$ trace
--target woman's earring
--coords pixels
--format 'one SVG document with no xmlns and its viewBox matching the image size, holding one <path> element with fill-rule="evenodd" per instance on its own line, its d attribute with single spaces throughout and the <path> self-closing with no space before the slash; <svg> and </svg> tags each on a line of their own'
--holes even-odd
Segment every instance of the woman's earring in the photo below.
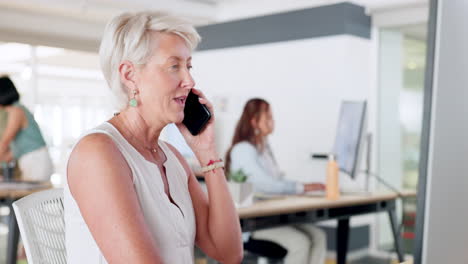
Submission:
<svg viewBox="0 0 468 264">
<path fill-rule="evenodd" d="M 260 132 L 259 129 L 255 128 L 254 130 L 254 134 L 257 135 L 259 135 Z"/>
<path fill-rule="evenodd" d="M 137 92 L 138 91 L 134 90 L 131 92 L 133 93 L 133 97 L 129 100 L 129 105 L 132 107 L 137 107 L 138 103 L 135 97 L 137 93 Z"/>
</svg>

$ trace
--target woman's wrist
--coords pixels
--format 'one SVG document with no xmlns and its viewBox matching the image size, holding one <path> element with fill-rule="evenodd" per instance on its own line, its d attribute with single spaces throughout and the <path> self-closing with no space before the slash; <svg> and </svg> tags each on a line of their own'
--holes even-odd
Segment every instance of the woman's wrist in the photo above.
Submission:
<svg viewBox="0 0 468 264">
<path fill-rule="evenodd" d="M 205 151 L 195 152 L 195 156 L 196 156 L 201 166 L 207 166 L 210 162 L 211 161 L 215 161 L 221 159 L 221 158 L 218 153 L 214 150 L 210 150 L 212 151 Z"/>
<path fill-rule="evenodd" d="M 201 172 L 204 173 L 212 172 L 213 171 L 220 168 L 221 169 L 225 168 L 224 167 L 224 163 L 221 158 L 217 160 L 210 160 L 206 166 L 201 167 Z"/>
</svg>

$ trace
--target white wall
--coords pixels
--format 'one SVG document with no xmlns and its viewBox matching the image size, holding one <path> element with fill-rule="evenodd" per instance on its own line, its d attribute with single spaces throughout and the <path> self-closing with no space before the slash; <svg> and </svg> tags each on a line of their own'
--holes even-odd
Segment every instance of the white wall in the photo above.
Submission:
<svg viewBox="0 0 468 264">
<path fill-rule="evenodd" d="M 342 99 L 355 100 L 367 99 L 370 91 L 370 67 L 371 63 L 370 40 L 345 35 L 258 45 L 198 52 L 194 53 L 194 76 L 198 86 L 218 105 L 225 100 L 225 111 L 217 111 L 219 152 L 224 153 L 229 146 L 235 125 L 247 99 L 258 96 L 264 98 L 272 104 L 276 128 L 270 140 L 281 168 L 287 173 L 287 177 L 301 181 L 324 180 L 325 171 L 324 162 L 311 160 L 310 155 L 314 152 L 326 152 L 331 150 L 334 139 L 340 103 Z"/>
</svg>

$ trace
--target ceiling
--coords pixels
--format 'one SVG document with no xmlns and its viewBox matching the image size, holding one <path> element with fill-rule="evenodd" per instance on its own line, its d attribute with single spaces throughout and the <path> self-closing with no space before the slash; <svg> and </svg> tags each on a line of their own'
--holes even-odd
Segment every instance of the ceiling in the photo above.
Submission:
<svg viewBox="0 0 468 264">
<path fill-rule="evenodd" d="M 99 72 L 99 62 L 96 53 L 105 23 L 112 17 L 124 11 L 135 11 L 149 9 L 180 15 L 198 25 L 213 23 L 298 9 L 341 2 L 337 0 L 187 0 L 74 0 L 70 1 L 56 0 L 0 0 L 0 47 L 2 55 L 1 62 L 9 64 L 5 70 L 0 62 L 0 71 L 23 72 L 30 61 L 30 46 L 11 42 L 17 42 L 38 45 L 35 51 L 38 62 L 50 66 L 79 68 Z M 427 6 L 426 0 L 356 0 L 355 3 L 366 7 L 366 12 L 374 18 L 381 26 L 404 32 L 405 36 L 415 40 L 424 40 L 426 35 L 426 22 L 404 22 L 402 26 L 387 22 L 395 21 L 395 12 L 402 8 L 406 10 L 420 6 Z M 416 61 L 419 65 L 419 48 L 413 49 L 409 48 L 407 57 L 409 62 Z M 53 46 L 61 48 L 41 47 L 43 46 Z M 16 65 L 17 69 L 12 69 L 12 65 Z M 412 48 L 416 45 L 405 45 Z M 9 54 L 15 55 L 9 59 Z M 411 12 L 410 17 L 415 17 Z"/>
<path fill-rule="evenodd" d="M 224 16 L 221 15 L 225 9 L 229 9 L 230 17 L 242 16 L 242 13 L 249 13 L 253 15 L 263 14 L 266 12 L 273 13 L 322 5 L 334 4 L 345 1 L 341 0 L 290 0 L 286 1 L 282 0 L 75 0 L 71 1 L 55 0 L 1 0 L 0 5 L 1 9 L 32 14 L 40 14 L 52 16 L 62 16 L 70 19 L 74 19 L 91 22 L 106 22 L 113 16 L 123 11 L 152 10 L 166 12 L 183 16 L 197 24 L 212 23 L 225 20 Z M 423 4 L 427 4 L 427 0 L 347 0 L 350 2 L 366 7 L 369 12 L 381 11 L 404 6 L 411 6 Z M 241 10 L 249 10 L 249 12 L 244 12 Z"/>
<path fill-rule="evenodd" d="M 59 47 L 89 51 L 96 51 L 106 22 L 112 17 L 125 11 L 154 10 L 174 14 L 183 17 L 196 25 L 202 25 L 250 17 L 337 3 L 344 1 L 336 0 L 201 0 L 53 0 L 0 0 L 0 41 L 27 43 L 35 45 L 54 45 Z M 427 0 L 350 0 L 356 4 L 364 6 L 368 14 L 372 16 L 382 15 L 384 19 L 374 21 L 388 21 L 392 24 L 400 19 L 394 17 L 395 10 L 409 10 L 427 8 Z M 416 24 L 413 21 L 403 23 Z M 412 13 L 407 16 L 413 18 Z"/>
</svg>

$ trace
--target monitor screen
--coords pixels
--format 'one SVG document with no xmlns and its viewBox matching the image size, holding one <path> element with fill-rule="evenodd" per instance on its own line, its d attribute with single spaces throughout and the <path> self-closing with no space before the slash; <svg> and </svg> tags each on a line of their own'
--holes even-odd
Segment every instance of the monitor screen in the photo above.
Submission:
<svg viewBox="0 0 468 264">
<path fill-rule="evenodd" d="M 340 170 L 351 176 L 353 178 L 355 178 L 359 162 L 360 150 L 365 131 L 365 127 L 366 101 L 343 101 L 341 105 L 339 118 L 333 151 L 336 157 Z"/>
</svg>

